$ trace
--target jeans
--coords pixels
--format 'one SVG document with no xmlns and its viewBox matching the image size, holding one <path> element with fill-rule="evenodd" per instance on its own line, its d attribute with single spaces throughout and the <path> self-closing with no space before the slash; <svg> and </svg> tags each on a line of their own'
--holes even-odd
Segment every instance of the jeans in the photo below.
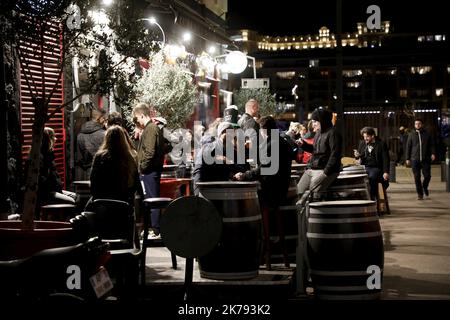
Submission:
<svg viewBox="0 0 450 320">
<path fill-rule="evenodd" d="M 375 167 L 365 167 L 369 179 L 370 195 L 372 200 L 376 200 L 378 195 L 378 183 L 382 183 L 385 189 L 387 189 L 389 185 L 389 181 L 384 180 L 382 171 L 379 168 Z"/>
<path fill-rule="evenodd" d="M 145 175 L 140 175 L 140 178 L 144 195 L 144 199 L 158 197 L 160 197 L 160 186 L 161 172 L 156 171 Z M 151 209 L 151 222 L 152 228 L 159 232 L 160 226 L 160 209 Z"/>
<path fill-rule="evenodd" d="M 414 177 L 416 187 L 417 195 L 423 197 L 424 192 L 424 190 L 426 194 L 428 192 L 428 188 L 431 178 L 431 162 L 426 162 L 418 160 L 412 160 L 412 170 Z M 423 183 L 421 180 L 421 172 L 423 175 Z"/>
</svg>

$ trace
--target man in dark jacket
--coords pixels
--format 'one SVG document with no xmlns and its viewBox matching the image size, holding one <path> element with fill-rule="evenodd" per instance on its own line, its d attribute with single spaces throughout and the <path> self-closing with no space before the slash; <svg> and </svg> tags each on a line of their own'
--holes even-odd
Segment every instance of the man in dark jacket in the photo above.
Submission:
<svg viewBox="0 0 450 320">
<path fill-rule="evenodd" d="M 436 152 L 433 138 L 427 131 L 423 129 L 423 121 L 420 119 L 415 119 L 415 130 L 410 133 L 407 140 L 405 154 L 406 164 L 412 166 L 412 170 L 416 186 L 416 190 L 418 195 L 418 200 L 423 200 L 423 196 L 429 196 L 428 186 L 431 179 L 431 161 L 434 161 Z M 421 171 L 423 175 L 423 182 L 421 182 Z"/>
<path fill-rule="evenodd" d="M 238 125 L 244 130 L 244 132 L 249 129 L 254 129 L 257 133 L 259 129 L 260 128 L 258 123 L 256 122 L 255 118 L 258 118 L 259 114 L 259 106 L 258 102 L 254 99 L 251 99 L 246 103 L 245 108 L 245 112 L 238 121 Z"/>
<path fill-rule="evenodd" d="M 364 127 L 361 131 L 364 140 L 360 142 L 358 148 L 354 153 L 356 159 L 360 160 L 360 164 L 364 165 L 369 178 L 370 194 L 373 201 L 377 198 L 378 184 L 380 181 L 386 189 L 389 185 L 389 179 L 390 161 L 388 148 L 385 142 L 375 136 L 375 130 L 371 127 Z"/>
<path fill-rule="evenodd" d="M 88 180 L 90 175 L 93 159 L 101 144 L 102 144 L 105 133 L 104 125 L 105 119 L 105 110 L 92 110 L 92 120 L 87 122 L 82 125 L 81 130 L 77 137 L 77 163 L 84 171 L 86 175 L 86 179 Z"/>
<path fill-rule="evenodd" d="M 332 123 L 332 113 L 324 108 L 318 108 L 313 111 L 311 118 L 315 133 L 314 145 L 309 144 L 303 140 L 299 140 L 300 145 L 304 151 L 312 153 L 307 169 L 303 175 L 297 186 L 297 191 L 300 198 L 300 205 L 304 205 L 307 199 L 307 190 L 313 192 L 325 190 L 335 179 L 338 175 L 341 167 L 342 149 L 342 136 L 337 132 Z"/>
<path fill-rule="evenodd" d="M 152 120 L 150 107 L 144 103 L 140 103 L 133 109 L 132 113 L 135 124 L 143 129 L 137 148 L 138 155 L 138 168 L 145 198 L 152 198 L 160 196 L 160 183 L 164 159 L 164 137 L 162 131 Z M 160 224 L 160 211 L 157 209 L 152 209 L 151 216 L 152 229 L 150 233 L 150 238 L 159 238 Z"/>
<path fill-rule="evenodd" d="M 229 139 L 233 138 L 233 132 L 236 127 L 235 125 L 229 122 L 221 122 L 218 127 L 217 132 L 217 138 L 210 142 L 203 144 L 199 152 L 196 154 L 195 163 L 193 174 L 194 186 L 194 192 L 196 196 L 200 193 L 197 184 L 198 182 L 217 181 L 230 181 L 237 172 L 245 171 L 247 167 L 245 164 L 237 164 L 237 147 L 233 141 L 227 141 L 227 137 Z M 227 158 L 227 149 L 232 147 L 235 148 L 233 155 L 234 159 Z"/>
</svg>

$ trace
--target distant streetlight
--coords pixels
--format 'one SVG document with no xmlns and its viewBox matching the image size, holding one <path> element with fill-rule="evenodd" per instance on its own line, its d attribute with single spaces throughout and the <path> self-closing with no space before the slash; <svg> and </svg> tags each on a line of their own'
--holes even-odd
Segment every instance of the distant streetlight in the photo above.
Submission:
<svg viewBox="0 0 450 320">
<path fill-rule="evenodd" d="M 150 24 L 155 25 L 159 28 L 162 34 L 162 40 L 161 47 L 164 47 L 166 40 L 165 33 L 162 27 L 161 26 L 154 17 L 150 17 L 148 18 L 144 18 L 138 19 L 138 21 L 145 20 L 150 22 Z"/>
</svg>

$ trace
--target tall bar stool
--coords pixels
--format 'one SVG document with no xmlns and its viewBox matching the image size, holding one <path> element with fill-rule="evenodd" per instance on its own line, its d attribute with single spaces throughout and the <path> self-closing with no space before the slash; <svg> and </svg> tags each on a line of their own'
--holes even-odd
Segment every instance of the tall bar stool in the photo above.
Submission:
<svg viewBox="0 0 450 320">
<path fill-rule="evenodd" d="M 166 247 L 162 238 L 158 239 L 148 239 L 149 229 L 151 226 L 150 222 L 152 222 L 150 218 L 152 209 L 164 209 L 172 202 L 173 198 L 160 197 L 150 198 L 144 199 L 146 207 L 143 213 L 144 217 L 144 231 L 142 243 L 141 264 L 140 266 L 141 270 L 141 284 L 145 286 L 146 258 L 146 254 L 147 248 L 152 247 Z M 175 254 L 171 252 L 172 266 L 173 269 L 177 269 L 177 262 Z"/>
</svg>

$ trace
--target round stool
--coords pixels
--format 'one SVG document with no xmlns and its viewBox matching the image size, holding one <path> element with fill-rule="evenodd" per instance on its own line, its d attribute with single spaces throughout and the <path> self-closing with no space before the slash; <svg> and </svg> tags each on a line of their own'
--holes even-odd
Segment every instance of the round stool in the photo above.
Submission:
<svg viewBox="0 0 450 320">
<path fill-rule="evenodd" d="M 76 206 L 72 204 L 48 204 L 50 205 L 45 205 L 41 207 L 40 220 L 49 221 L 69 221 L 70 218 L 74 217 L 75 213 L 75 210 Z"/>
</svg>

